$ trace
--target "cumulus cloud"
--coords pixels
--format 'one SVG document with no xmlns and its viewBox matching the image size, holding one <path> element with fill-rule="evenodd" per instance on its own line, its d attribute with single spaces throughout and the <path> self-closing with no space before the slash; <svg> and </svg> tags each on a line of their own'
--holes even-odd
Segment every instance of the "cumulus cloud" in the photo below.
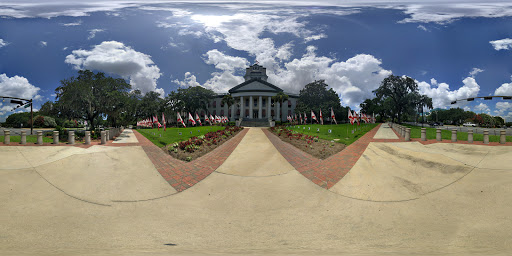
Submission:
<svg viewBox="0 0 512 256">
<path fill-rule="evenodd" d="M 40 46 L 42 47 L 46 47 L 47 46 L 47 42 L 45 41 L 40 41 Z"/>
<path fill-rule="evenodd" d="M 450 90 L 450 86 L 446 83 L 438 83 L 435 79 L 431 79 L 430 83 L 423 81 L 418 83 L 419 88 L 419 92 L 428 96 L 433 99 L 433 108 L 445 108 L 450 105 L 452 101 L 469 98 L 472 97 L 476 97 L 480 91 L 480 87 L 476 81 L 473 77 L 467 77 L 462 81 L 463 85 L 458 89 L 454 90 Z M 457 102 L 458 106 L 468 103 L 466 102 Z"/>
<path fill-rule="evenodd" d="M 5 74 L 0 74 L 0 92 L 2 92 L 2 96 L 6 96 L 38 100 L 42 98 L 38 93 L 40 90 L 40 88 L 33 85 L 24 77 L 18 76 L 9 77 Z M 8 112 L 10 112 L 15 105 L 9 104 L 6 99 L 6 102 L 0 102 L 0 119 Z"/>
<path fill-rule="evenodd" d="M 484 70 L 477 68 L 473 68 L 472 71 L 470 71 L 469 75 L 474 78 L 477 74 L 483 72 Z"/>
<path fill-rule="evenodd" d="M 160 88 L 156 89 L 157 81 L 161 75 L 160 70 L 151 59 L 151 56 L 134 50 L 120 42 L 114 41 L 105 41 L 100 44 L 95 46 L 90 50 L 85 50 L 81 49 L 72 51 L 72 54 L 66 56 L 65 63 L 73 65 L 75 69 L 87 69 L 96 70 L 112 74 L 118 75 L 128 80 L 133 89 L 139 89 L 144 93 L 151 91 L 157 91 L 162 97 L 164 94 L 164 90 Z"/>
<path fill-rule="evenodd" d="M 321 34 L 313 35 L 306 37 L 304 40 L 306 43 L 311 41 L 318 40 L 323 38 L 327 38 L 327 35 L 326 35 L 322 33 Z"/>
<path fill-rule="evenodd" d="M 184 80 L 181 81 L 177 79 L 173 80 L 173 82 L 177 84 L 181 87 L 185 87 L 185 88 L 197 86 L 201 86 L 199 82 L 197 82 L 196 76 L 191 73 L 192 72 L 187 72 L 186 71 Z"/>
<path fill-rule="evenodd" d="M 243 77 L 234 75 L 235 71 L 243 70 L 250 64 L 245 58 L 230 56 L 223 53 L 214 48 L 203 55 L 205 64 L 214 65 L 216 69 L 221 70 L 220 72 L 215 72 L 211 73 L 211 78 L 206 81 L 203 85 L 196 81 L 196 77 L 189 72 L 186 72 L 184 80 L 180 81 L 176 79 L 174 82 L 183 87 L 194 86 L 201 86 L 211 89 L 216 92 L 227 92 L 231 88 L 244 81 Z"/>
<path fill-rule="evenodd" d="M 490 114 L 490 110 L 489 106 L 483 103 L 480 103 L 480 104 L 474 107 L 475 112 L 480 113 L 485 113 Z"/>
<path fill-rule="evenodd" d="M 508 102 L 497 102 L 496 105 L 496 110 L 494 111 L 496 115 L 503 117 L 506 121 L 507 122 L 512 122 L 512 103 Z"/>
<path fill-rule="evenodd" d="M 416 27 L 424 31 L 428 32 L 429 30 L 423 25 L 418 25 L 418 27 Z"/>
<path fill-rule="evenodd" d="M 1 48 L 8 45 L 9 43 L 0 38 L 0 48 Z"/>
<path fill-rule="evenodd" d="M 512 49 L 512 39 L 508 38 L 506 38 L 504 39 L 492 41 L 489 41 L 489 43 L 493 46 L 495 50 L 499 51 L 500 50 L 505 50 Z"/>
<path fill-rule="evenodd" d="M 506 83 L 502 84 L 499 88 L 496 89 L 494 95 L 499 96 L 512 96 L 512 82 L 510 83 Z M 511 78 L 512 80 L 512 75 Z"/>
<path fill-rule="evenodd" d="M 95 37 L 96 35 L 96 33 L 103 32 L 106 30 L 104 29 L 91 29 L 93 30 L 89 30 L 89 35 L 87 39 L 89 40 Z"/>
</svg>

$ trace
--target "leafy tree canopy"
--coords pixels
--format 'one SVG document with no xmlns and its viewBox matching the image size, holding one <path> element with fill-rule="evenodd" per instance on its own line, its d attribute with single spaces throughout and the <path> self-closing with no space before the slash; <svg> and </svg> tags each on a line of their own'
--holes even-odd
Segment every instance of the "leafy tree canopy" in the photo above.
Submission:
<svg viewBox="0 0 512 256">
<path fill-rule="evenodd" d="M 189 112 L 193 113 L 207 108 L 208 102 L 215 97 L 216 94 L 211 90 L 200 86 L 194 86 L 186 88 L 180 88 L 175 92 L 171 92 L 166 99 L 168 106 L 176 111 L 182 111 Z"/>
<path fill-rule="evenodd" d="M 325 80 L 319 80 L 308 84 L 300 91 L 296 109 L 294 111 L 302 113 L 306 112 L 309 116 L 310 111 L 312 110 L 318 115 L 321 108 L 323 113 L 324 119 L 330 116 L 330 111 L 332 107 L 337 121 L 343 121 L 348 119 L 348 108 L 341 107 L 340 99 L 337 93 L 325 83 Z"/>
</svg>

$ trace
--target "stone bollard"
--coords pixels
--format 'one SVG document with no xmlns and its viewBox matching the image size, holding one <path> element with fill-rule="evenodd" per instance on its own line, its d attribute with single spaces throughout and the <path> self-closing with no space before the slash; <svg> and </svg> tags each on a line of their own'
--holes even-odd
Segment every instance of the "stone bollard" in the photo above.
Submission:
<svg viewBox="0 0 512 256">
<path fill-rule="evenodd" d="M 406 127 L 402 126 L 401 129 L 402 127 L 402 137 L 405 137 L 406 131 Z"/>
<path fill-rule="evenodd" d="M 110 140 L 110 130 L 106 130 L 106 139 L 107 141 Z"/>
<path fill-rule="evenodd" d="M 409 141 L 411 140 L 410 137 L 411 128 L 406 128 L 405 137 L 405 141 Z"/>
<path fill-rule="evenodd" d="M 21 131 L 21 139 L 20 144 L 24 144 L 22 145 L 26 144 L 26 131 Z"/>
<path fill-rule="evenodd" d="M 426 141 L 426 128 L 421 128 L 421 141 Z"/>
<path fill-rule="evenodd" d="M 500 133 L 500 144 L 505 144 L 506 142 L 506 132 L 505 130 L 501 130 Z"/>
<path fill-rule="evenodd" d="M 451 141 L 453 142 L 457 142 L 457 129 L 452 129 Z"/>
<path fill-rule="evenodd" d="M 106 144 L 106 131 L 101 131 L 101 144 Z"/>
<path fill-rule="evenodd" d="M 75 144 L 75 131 L 69 130 L 68 133 L 68 144 L 73 145 Z"/>
<path fill-rule="evenodd" d="M 58 143 L 59 145 L 59 132 L 57 131 L 53 131 L 53 144 L 57 145 Z"/>
<path fill-rule="evenodd" d="M 4 144 L 8 144 L 6 145 L 10 144 L 10 130 L 4 130 Z"/>
<path fill-rule="evenodd" d="M 88 145 L 90 145 L 91 141 L 91 132 L 89 131 L 85 131 L 85 143 L 83 144 Z"/>
<path fill-rule="evenodd" d="M 473 131 L 472 129 L 468 129 L 468 143 L 473 143 Z"/>
<path fill-rule="evenodd" d="M 489 144 L 489 130 L 484 130 L 483 133 L 483 140 L 484 144 Z"/>
<path fill-rule="evenodd" d="M 43 131 L 37 131 L 37 143 L 35 144 L 42 145 L 43 145 Z"/>
<path fill-rule="evenodd" d="M 441 129 L 437 128 L 439 129 L 436 129 L 436 140 L 438 141 L 442 141 L 442 134 Z"/>
</svg>

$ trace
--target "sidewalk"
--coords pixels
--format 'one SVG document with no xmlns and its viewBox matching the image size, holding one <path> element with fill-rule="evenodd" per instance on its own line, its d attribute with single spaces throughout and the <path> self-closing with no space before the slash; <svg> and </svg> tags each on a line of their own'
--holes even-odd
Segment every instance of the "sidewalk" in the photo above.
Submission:
<svg viewBox="0 0 512 256">
<path fill-rule="evenodd" d="M 389 126 L 387 123 L 383 123 L 378 130 L 373 139 L 399 139 L 397 135 L 394 132 Z"/>
</svg>

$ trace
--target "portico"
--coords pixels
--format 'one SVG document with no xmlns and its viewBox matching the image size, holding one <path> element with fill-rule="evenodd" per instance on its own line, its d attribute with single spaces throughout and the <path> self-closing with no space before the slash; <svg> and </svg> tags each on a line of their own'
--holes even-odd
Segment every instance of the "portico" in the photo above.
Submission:
<svg viewBox="0 0 512 256">
<path fill-rule="evenodd" d="M 228 106 L 223 106 L 221 101 L 225 94 L 219 94 L 209 107 L 209 111 L 215 115 L 225 115 L 229 117 L 231 121 L 242 119 L 268 119 L 280 121 L 285 120 L 287 115 L 295 115 L 294 111 L 298 97 L 297 95 L 284 92 L 289 96 L 288 100 L 282 103 L 283 110 L 278 102 L 273 102 L 272 97 L 284 90 L 266 81 L 268 77 L 266 74 L 266 69 L 258 64 L 255 64 L 246 69 L 245 81 L 229 90 L 229 94 L 235 99 L 235 103 L 228 110 Z"/>
</svg>

